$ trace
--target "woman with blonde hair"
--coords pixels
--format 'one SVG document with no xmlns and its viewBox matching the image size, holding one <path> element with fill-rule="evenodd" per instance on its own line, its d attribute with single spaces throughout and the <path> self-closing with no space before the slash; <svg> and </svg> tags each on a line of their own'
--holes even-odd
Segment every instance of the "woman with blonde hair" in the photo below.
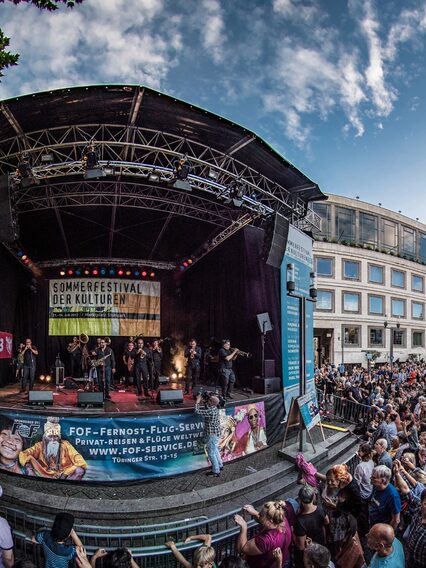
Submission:
<svg viewBox="0 0 426 568">
<path fill-rule="evenodd" d="M 240 527 L 240 532 L 237 543 L 237 551 L 243 554 L 250 568 L 275 568 L 277 564 L 276 560 L 277 552 L 276 548 L 281 550 L 280 561 L 284 567 L 289 556 L 289 549 L 292 537 L 291 530 L 285 515 L 285 501 L 279 501 L 269 501 L 265 503 L 260 511 L 256 511 L 252 505 L 244 505 L 243 510 L 257 520 L 260 526 L 254 537 L 249 540 L 247 534 L 247 522 L 242 516 L 238 514 L 234 516 L 235 523 Z"/>
<path fill-rule="evenodd" d="M 196 540 L 201 541 L 205 543 L 194 551 L 192 563 L 185 558 L 182 553 L 178 550 L 174 541 L 169 541 L 164 544 L 171 549 L 173 555 L 178 562 L 185 568 L 215 568 L 215 549 L 211 546 L 212 538 L 210 534 L 203 535 L 199 535 L 190 536 L 184 541 L 187 543 Z"/>
</svg>

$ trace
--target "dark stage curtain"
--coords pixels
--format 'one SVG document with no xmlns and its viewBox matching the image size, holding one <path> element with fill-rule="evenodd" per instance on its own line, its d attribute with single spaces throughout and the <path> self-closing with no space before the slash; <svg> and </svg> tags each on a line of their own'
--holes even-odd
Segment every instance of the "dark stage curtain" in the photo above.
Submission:
<svg viewBox="0 0 426 568">
<path fill-rule="evenodd" d="M 9 332 L 14 335 L 14 353 L 16 353 L 16 345 L 27 337 L 31 337 L 32 326 L 31 323 L 31 318 L 33 302 L 33 294 L 31 290 L 31 283 L 32 275 L 15 259 L 11 255 L 4 247 L 0 245 L 0 330 Z M 14 380 L 14 372 L 10 359 L 0 359 L 0 385 L 2 386 Z"/>
<path fill-rule="evenodd" d="M 162 326 L 166 334 L 179 338 L 184 342 L 193 336 L 203 344 L 208 345 L 211 337 L 219 339 L 230 338 L 233 345 L 254 355 L 249 359 L 239 357 L 237 361 L 238 378 L 240 383 L 249 385 L 252 377 L 261 373 L 261 338 L 255 314 L 268 312 L 274 329 L 267 334 L 265 352 L 266 358 L 275 359 L 277 375 L 281 375 L 280 290 L 280 271 L 267 265 L 261 257 L 263 241 L 263 231 L 253 227 L 248 227 L 240 231 L 185 272 L 175 276 L 163 289 Z"/>
</svg>

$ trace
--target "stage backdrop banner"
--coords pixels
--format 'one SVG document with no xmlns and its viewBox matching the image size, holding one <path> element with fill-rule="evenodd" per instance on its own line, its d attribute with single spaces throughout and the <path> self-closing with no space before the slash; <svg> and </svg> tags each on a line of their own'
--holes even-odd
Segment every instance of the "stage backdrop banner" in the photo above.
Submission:
<svg viewBox="0 0 426 568">
<path fill-rule="evenodd" d="M 49 280 L 49 336 L 77 336 L 83 332 L 91 336 L 123 336 L 142 335 L 150 337 L 160 336 L 160 282 L 113 279 L 99 279 L 95 278 L 85 279 L 76 279 Z"/>
<path fill-rule="evenodd" d="M 288 414 L 292 398 L 300 395 L 299 389 L 300 363 L 299 305 L 299 299 L 287 295 L 286 285 L 287 273 L 287 264 L 293 264 L 295 268 L 295 293 L 309 299 L 310 274 L 313 270 L 312 239 L 292 225 L 290 225 L 286 250 L 281 268 L 281 313 L 282 335 L 283 387 L 284 402 Z M 313 302 L 306 301 L 306 314 L 305 329 L 306 349 L 305 358 L 306 392 L 308 393 L 314 390 L 314 367 L 313 358 L 314 354 L 313 335 Z"/>
<path fill-rule="evenodd" d="M 13 342 L 13 335 L 7 332 L 4 332 L 0 331 L 0 359 L 9 358 L 13 357 L 12 356 Z"/>
<path fill-rule="evenodd" d="M 195 413 L 179 413 L 162 416 L 154 415 L 139 417 L 48 417 L 23 413 L 5 412 L 0 415 L 0 428 L 2 432 L 7 431 L 14 440 L 15 455 L 11 455 L 10 448 L 4 455 L 0 444 L 0 469 L 19 474 L 55 479 L 98 482 L 133 480 L 170 476 L 203 468 L 209 465 L 203 443 L 203 418 Z M 242 405 L 238 405 L 221 410 L 222 435 L 219 444 L 223 461 L 227 462 L 267 447 L 265 406 L 264 401 Z M 252 413 L 257 416 L 249 420 Z"/>
</svg>

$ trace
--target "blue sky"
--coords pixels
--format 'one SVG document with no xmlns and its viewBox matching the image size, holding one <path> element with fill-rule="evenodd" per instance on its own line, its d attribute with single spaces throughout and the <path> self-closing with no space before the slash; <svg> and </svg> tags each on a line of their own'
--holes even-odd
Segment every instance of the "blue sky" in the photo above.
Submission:
<svg viewBox="0 0 426 568">
<path fill-rule="evenodd" d="M 21 53 L 20 66 L 7 70 L 0 86 L 0 98 L 66 86 L 97 83 L 137 83 L 156 88 L 206 108 L 252 129 L 320 185 L 323 191 L 355 197 L 396 210 L 426 223 L 426 203 L 423 199 L 423 189 L 426 184 L 426 70 L 425 66 L 426 2 L 422 0 L 87 0 L 72 11 L 63 9 L 52 14 L 40 13 L 32 6 L 0 4 L 0 21 L 5 33 L 11 36 L 11 49 Z"/>
</svg>

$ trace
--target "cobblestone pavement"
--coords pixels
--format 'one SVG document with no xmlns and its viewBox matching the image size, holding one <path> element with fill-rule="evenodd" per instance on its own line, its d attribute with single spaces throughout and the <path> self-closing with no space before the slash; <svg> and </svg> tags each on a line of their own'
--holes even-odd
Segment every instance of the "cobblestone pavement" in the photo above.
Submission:
<svg viewBox="0 0 426 568">
<path fill-rule="evenodd" d="M 32 479 L 16 476 L 0 474 L 0 484 L 18 487 L 51 495 L 87 499 L 106 499 L 117 500 L 162 497 L 195 491 L 205 488 L 215 486 L 241 478 L 282 461 L 278 454 L 282 442 L 280 442 L 259 452 L 226 464 L 220 478 L 212 478 L 205 475 L 206 470 L 192 472 L 171 478 L 163 478 L 156 480 L 135 483 L 123 482 L 107 486 L 82 483 L 55 482 L 47 480 Z M 321 441 L 321 433 L 317 427 L 311 432 L 315 443 Z M 337 432 L 333 430 L 324 429 L 325 436 L 329 437 Z"/>
</svg>

